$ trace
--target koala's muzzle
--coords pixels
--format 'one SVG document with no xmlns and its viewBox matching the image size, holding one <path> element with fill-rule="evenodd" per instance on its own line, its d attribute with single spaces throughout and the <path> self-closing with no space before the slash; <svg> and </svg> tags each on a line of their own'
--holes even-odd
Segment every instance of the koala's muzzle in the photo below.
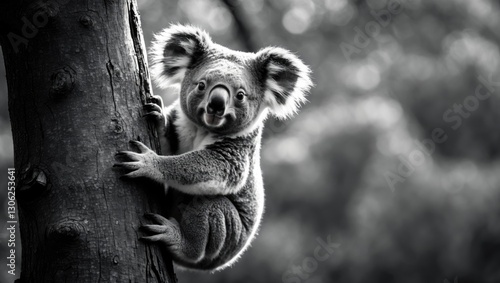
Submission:
<svg viewBox="0 0 500 283">
<path fill-rule="evenodd" d="M 229 98 L 229 93 L 226 87 L 222 86 L 216 86 L 211 90 L 208 102 L 207 109 L 207 113 L 210 114 L 214 114 L 218 116 L 223 116 L 225 112 L 227 102 Z"/>
<path fill-rule="evenodd" d="M 207 125 L 216 127 L 221 125 L 224 119 L 224 115 L 226 111 L 226 106 L 229 100 L 229 91 L 226 87 L 221 85 L 217 85 L 210 91 L 208 101 L 206 108 L 206 113 L 204 118 Z"/>
</svg>

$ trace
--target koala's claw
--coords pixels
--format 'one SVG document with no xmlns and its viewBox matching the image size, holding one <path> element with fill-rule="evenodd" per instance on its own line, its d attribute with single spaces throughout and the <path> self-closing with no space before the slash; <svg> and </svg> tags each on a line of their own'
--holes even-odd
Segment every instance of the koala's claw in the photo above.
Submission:
<svg viewBox="0 0 500 283">
<path fill-rule="evenodd" d="M 144 216 L 145 218 L 154 222 L 158 224 L 165 225 L 167 225 L 169 221 L 168 219 L 158 214 L 150 213 L 145 213 Z"/>
<path fill-rule="evenodd" d="M 163 103 L 162 98 L 159 96 L 154 95 L 148 99 L 146 104 L 142 107 L 145 112 L 144 116 L 149 115 L 155 115 L 162 114 L 164 106 Z"/>
<path fill-rule="evenodd" d="M 165 233 L 167 230 L 167 226 L 165 225 L 146 225 L 148 224 L 141 226 L 140 229 L 141 231 L 149 233 L 156 233 L 154 234 Z"/>
<path fill-rule="evenodd" d="M 152 103 L 148 103 L 144 105 L 143 106 L 143 110 L 147 112 L 152 112 L 154 111 L 162 113 L 161 112 L 164 110 L 158 104 Z"/>
<path fill-rule="evenodd" d="M 143 241 L 150 242 L 155 242 L 160 241 L 165 243 L 169 245 L 174 245 L 179 244 L 180 240 L 180 230 L 178 222 L 173 218 L 168 219 L 158 214 L 147 213 L 143 216 L 157 224 L 147 224 L 140 227 L 140 230 L 148 234 L 148 236 L 141 236 L 139 239 Z"/>
<path fill-rule="evenodd" d="M 116 152 L 115 157 L 122 160 L 133 161 L 140 161 L 139 154 L 131 151 L 121 151 L 117 153 Z M 114 165 L 118 165 L 120 164 L 116 164 Z"/>
<path fill-rule="evenodd" d="M 162 113 L 163 109 L 158 105 L 153 103 L 148 103 L 143 106 L 143 116 L 146 117 L 152 117 L 160 119 L 162 118 L 160 117 L 164 117 Z"/>
<path fill-rule="evenodd" d="M 163 101 L 161 97 L 157 95 L 153 95 L 148 101 L 148 105 L 150 103 L 158 105 L 161 108 L 159 109 L 163 109 Z"/>
<path fill-rule="evenodd" d="M 139 153 L 131 151 L 121 151 L 115 154 L 115 157 L 117 161 L 113 166 L 114 167 L 123 169 L 130 172 L 121 176 L 122 177 L 130 178 L 145 177 L 149 178 L 158 182 L 162 182 L 162 173 L 154 166 L 157 162 L 158 155 L 141 142 L 137 141 L 130 141 L 130 145 L 131 144 L 138 149 Z"/>
<path fill-rule="evenodd" d="M 154 125 L 157 129 L 157 131 L 162 133 L 165 129 L 165 125 L 166 119 L 163 113 L 163 108 L 160 106 L 156 104 L 152 103 L 148 103 L 143 106 L 143 114 L 142 116 L 149 120 L 151 123 L 152 121 Z"/>
<path fill-rule="evenodd" d="M 140 152 L 141 153 L 145 153 L 154 152 L 141 142 L 139 141 L 130 140 L 132 141 L 129 141 L 130 144 L 135 146 Z M 129 153 L 135 153 L 133 152 L 126 152 Z"/>
</svg>

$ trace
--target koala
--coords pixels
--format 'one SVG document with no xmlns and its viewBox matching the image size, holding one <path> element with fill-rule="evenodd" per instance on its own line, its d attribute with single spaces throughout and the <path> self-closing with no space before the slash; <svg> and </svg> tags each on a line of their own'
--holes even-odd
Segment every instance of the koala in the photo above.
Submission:
<svg viewBox="0 0 500 283">
<path fill-rule="evenodd" d="M 214 271 L 231 265 L 247 248 L 257 232 L 264 208 L 264 189 L 260 163 L 260 146 L 264 121 L 269 113 L 282 120 L 295 114 L 312 86 L 309 69 L 297 56 L 282 48 L 268 47 L 254 53 L 235 51 L 214 43 L 206 32 L 195 27 L 182 25 L 171 25 L 156 36 L 151 51 L 151 72 L 154 80 L 161 88 L 180 84 L 179 98 L 166 109 L 156 103 L 149 103 L 144 106 L 145 115 L 152 118 L 161 138 L 162 155 L 158 155 L 141 142 L 132 140 L 138 151 L 122 151 L 117 153 L 115 166 L 125 171 L 123 176 L 129 178 L 146 178 L 165 185 L 168 189 L 167 199 L 172 189 L 176 194 L 176 212 L 168 219 L 158 214 L 145 214 L 154 224 L 143 225 L 142 230 L 147 234 L 141 238 L 146 241 L 162 243 L 168 250 L 176 264 L 190 269 Z"/>
</svg>

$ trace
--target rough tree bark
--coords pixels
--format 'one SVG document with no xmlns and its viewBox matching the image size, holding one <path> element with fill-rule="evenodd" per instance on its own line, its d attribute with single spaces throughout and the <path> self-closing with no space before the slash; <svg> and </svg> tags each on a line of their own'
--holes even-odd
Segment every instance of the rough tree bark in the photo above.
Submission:
<svg viewBox="0 0 500 283">
<path fill-rule="evenodd" d="M 144 212 L 160 212 L 163 202 L 161 189 L 152 184 L 126 182 L 119 179 L 119 173 L 111 169 L 116 151 L 127 149 L 129 140 L 141 140 L 156 149 L 159 144 L 141 116 L 140 107 L 150 93 L 149 77 L 145 60 L 142 35 L 135 0 L 116 1 L 112 0 L 44 0 L 36 1 L 2 0 L 0 7 L 0 39 L 6 66 L 9 97 L 9 109 L 13 134 L 16 174 L 18 182 L 16 192 L 19 210 L 22 250 L 21 282 L 176 282 L 171 261 L 159 248 L 138 242 L 138 229 Z"/>
</svg>

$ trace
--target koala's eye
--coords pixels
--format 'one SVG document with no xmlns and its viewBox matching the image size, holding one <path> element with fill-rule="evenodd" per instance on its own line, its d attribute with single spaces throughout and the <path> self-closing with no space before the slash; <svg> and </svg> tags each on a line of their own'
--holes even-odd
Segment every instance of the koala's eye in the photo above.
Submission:
<svg viewBox="0 0 500 283">
<path fill-rule="evenodd" d="M 240 101 L 242 101 L 245 97 L 245 93 L 243 91 L 239 91 L 236 95 L 236 99 Z"/>
<path fill-rule="evenodd" d="M 202 81 L 201 80 L 198 84 L 198 90 L 201 91 L 205 90 L 206 86 L 206 84 Z"/>
</svg>

